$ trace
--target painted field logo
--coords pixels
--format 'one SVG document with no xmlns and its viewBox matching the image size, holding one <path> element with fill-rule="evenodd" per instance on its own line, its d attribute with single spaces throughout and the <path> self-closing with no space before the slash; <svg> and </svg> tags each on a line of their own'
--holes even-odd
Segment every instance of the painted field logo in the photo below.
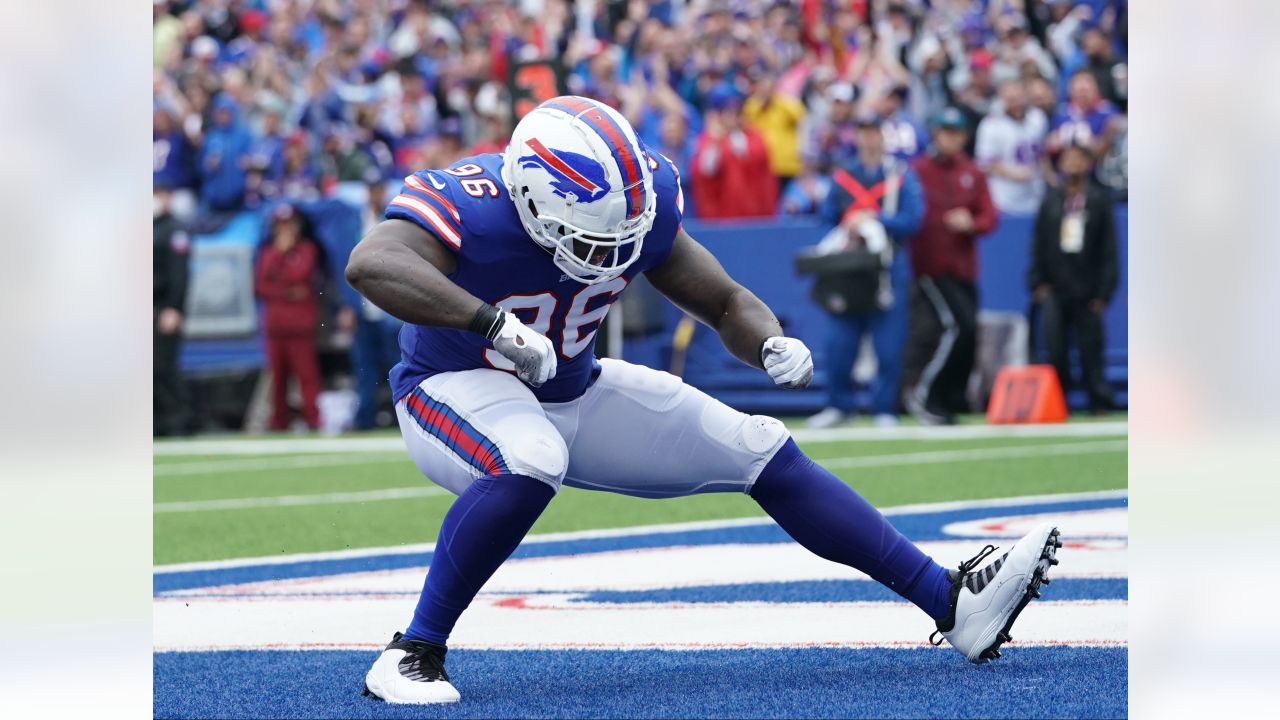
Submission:
<svg viewBox="0 0 1280 720">
<path fill-rule="evenodd" d="M 529 538 L 485 586 L 451 638 L 450 647 L 480 649 L 677 649 L 849 647 L 923 647 L 932 624 L 915 608 L 864 575 L 809 554 L 769 521 L 750 519 Z M 412 612 L 430 556 L 428 547 L 339 553 L 290 561 L 156 573 L 154 639 L 158 650 L 301 649 L 376 649 Z M 1051 589 L 1019 623 L 1018 645 L 1095 647 L 1126 645 L 1127 577 L 1127 517 L 1125 497 L 1113 494 L 1068 500 L 975 502 L 889 511 L 896 526 L 945 566 L 953 566 L 985 542 L 1007 546 L 1029 525 L 1050 517 L 1062 527 L 1065 543 Z"/>
</svg>

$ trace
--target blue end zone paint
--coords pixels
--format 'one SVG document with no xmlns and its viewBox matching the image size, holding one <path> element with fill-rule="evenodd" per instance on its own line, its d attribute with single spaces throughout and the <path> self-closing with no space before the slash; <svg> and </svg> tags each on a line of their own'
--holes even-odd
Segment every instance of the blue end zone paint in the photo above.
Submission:
<svg viewBox="0 0 1280 720">
<path fill-rule="evenodd" d="M 155 574 L 153 578 L 153 593 L 220 585 L 428 566 L 432 553 L 416 553 L 287 563 Z M 542 557 L 643 548 L 734 543 L 773 543 L 790 542 L 790 538 L 775 524 L 764 524 L 755 526 L 646 534 L 631 536 L 522 544 L 511 557 L 522 558 Z M 1076 511 L 1127 506 L 1127 498 L 1034 503 L 993 508 L 987 507 L 890 516 L 892 524 L 914 542 L 958 539 L 942 534 L 942 528 L 948 523 L 979 519 L 993 516 Z"/>
<path fill-rule="evenodd" d="M 1122 717 L 1127 715 L 1127 648 L 1017 647 L 1011 644 L 1000 662 L 980 667 L 968 665 L 947 649 L 810 649 L 622 652 L 616 651 L 450 651 L 450 669 L 464 701 L 454 706 L 391 706 L 361 697 L 361 681 L 376 652 L 277 652 L 159 653 L 155 658 L 155 717 L 292 718 L 660 717 L 768 718 L 787 717 Z"/>
<path fill-rule="evenodd" d="M 768 583 L 737 584 L 629 591 L 598 591 L 587 594 L 574 601 L 601 603 L 717 603 L 750 602 L 789 603 L 901 601 L 901 596 L 876 582 L 852 580 L 823 580 Z M 1127 578 L 1060 578 L 1052 581 L 1050 592 L 1054 601 L 1086 600 L 1127 600 Z"/>
</svg>

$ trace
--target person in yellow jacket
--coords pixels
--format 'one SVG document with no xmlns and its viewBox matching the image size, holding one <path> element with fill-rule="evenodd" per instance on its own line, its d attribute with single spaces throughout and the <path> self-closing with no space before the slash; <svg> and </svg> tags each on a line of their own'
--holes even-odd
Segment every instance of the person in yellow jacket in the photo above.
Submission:
<svg viewBox="0 0 1280 720">
<path fill-rule="evenodd" d="M 801 100 L 775 92 L 775 78 L 767 73 L 757 75 L 753 80 L 752 91 L 743 106 L 743 115 L 748 124 L 760 133 L 766 146 L 770 167 L 779 180 L 779 187 L 784 187 L 789 180 L 801 172 L 803 168 L 800 150 L 800 126 L 806 115 L 805 108 Z"/>
</svg>

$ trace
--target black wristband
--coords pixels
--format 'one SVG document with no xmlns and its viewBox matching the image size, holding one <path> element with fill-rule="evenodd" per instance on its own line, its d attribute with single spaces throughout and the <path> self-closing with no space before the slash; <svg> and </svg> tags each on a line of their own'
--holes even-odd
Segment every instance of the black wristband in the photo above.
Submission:
<svg viewBox="0 0 1280 720">
<path fill-rule="evenodd" d="M 505 317 L 503 311 L 488 303 L 483 303 L 477 310 L 469 325 L 468 330 L 484 337 L 488 340 L 492 340 L 504 324 Z"/>
</svg>

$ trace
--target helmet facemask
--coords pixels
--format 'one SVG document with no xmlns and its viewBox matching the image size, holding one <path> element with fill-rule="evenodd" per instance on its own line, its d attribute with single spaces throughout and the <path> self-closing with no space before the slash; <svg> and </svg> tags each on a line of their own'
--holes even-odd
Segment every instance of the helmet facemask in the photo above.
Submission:
<svg viewBox="0 0 1280 720">
<path fill-rule="evenodd" d="M 556 266 L 576 281 L 589 285 L 606 281 L 619 276 L 640 257 L 644 238 L 652 227 L 655 211 L 654 194 L 649 192 L 647 206 L 639 215 L 624 222 L 616 232 L 606 233 L 578 226 L 568 220 L 546 213 L 539 213 L 534 202 L 527 195 L 527 188 L 520 188 L 516 206 L 524 211 L 519 214 L 526 230 L 537 243 L 550 251 Z"/>
</svg>

